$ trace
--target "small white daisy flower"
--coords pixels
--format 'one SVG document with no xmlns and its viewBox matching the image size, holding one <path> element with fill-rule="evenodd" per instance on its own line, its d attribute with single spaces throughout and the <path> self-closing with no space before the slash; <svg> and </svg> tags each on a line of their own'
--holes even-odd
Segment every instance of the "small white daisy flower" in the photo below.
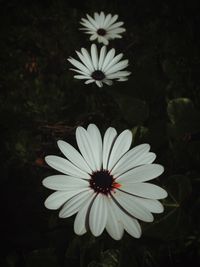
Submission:
<svg viewBox="0 0 200 267">
<path fill-rule="evenodd" d="M 123 37 L 120 34 L 126 31 L 126 29 L 121 27 L 124 23 L 122 22 L 116 22 L 118 18 L 118 14 L 113 16 L 111 14 L 105 15 L 103 11 L 99 13 L 95 12 L 93 18 L 87 14 L 87 19 L 83 18 L 81 20 L 80 24 L 84 26 L 84 28 L 80 28 L 80 30 L 84 30 L 86 33 L 91 35 L 90 40 L 92 41 L 96 39 L 97 39 L 99 43 L 102 43 L 108 46 L 109 40 Z"/>
<path fill-rule="evenodd" d="M 85 48 L 81 48 L 81 52 L 76 51 L 77 54 L 81 62 L 73 58 L 68 59 L 69 62 L 77 68 L 75 69 L 72 68 L 70 69 L 80 74 L 73 77 L 79 79 L 86 79 L 85 84 L 88 84 L 94 82 L 100 87 L 102 87 L 104 83 L 108 85 L 112 85 L 112 80 L 122 81 L 126 81 L 131 72 L 122 70 L 128 66 L 128 60 L 124 60 L 120 61 L 124 54 L 121 53 L 115 56 L 115 49 L 111 49 L 107 53 L 106 46 L 103 46 L 100 51 L 98 56 L 97 46 L 93 43 L 91 46 L 91 56 Z"/>
<path fill-rule="evenodd" d="M 102 140 L 99 129 L 94 124 L 90 124 L 86 130 L 82 127 L 78 127 L 76 131 L 76 136 L 79 152 L 68 143 L 62 141 L 58 141 L 58 146 L 63 154 L 67 159 L 52 155 L 45 158 L 46 162 L 53 168 L 62 173 L 62 174 L 50 176 L 43 180 L 43 185 L 48 188 L 56 191 L 47 198 L 44 205 L 49 209 L 55 210 L 60 208 L 59 217 L 66 218 L 71 216 L 77 213 L 74 224 L 74 230 L 76 234 L 81 235 L 85 233 L 89 228 L 94 236 L 99 236 L 106 229 L 109 234 L 113 239 L 117 240 L 121 239 L 125 229 L 132 237 L 139 238 L 141 235 L 141 228 L 138 220 L 149 222 L 154 220 L 152 213 L 159 213 L 163 212 L 163 205 L 157 200 L 167 197 L 167 192 L 156 185 L 146 182 L 155 178 L 162 174 L 165 168 L 158 164 L 152 164 L 156 157 L 155 153 L 149 152 L 150 148 L 148 144 L 139 145 L 129 150 L 132 142 L 132 133 L 128 130 L 124 130 L 118 137 L 116 131 L 113 127 L 108 128 Z"/>
</svg>

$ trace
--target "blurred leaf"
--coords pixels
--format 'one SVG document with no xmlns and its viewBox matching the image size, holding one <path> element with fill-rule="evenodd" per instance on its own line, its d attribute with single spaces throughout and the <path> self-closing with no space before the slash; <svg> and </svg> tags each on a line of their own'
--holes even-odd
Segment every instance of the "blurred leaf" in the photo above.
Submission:
<svg viewBox="0 0 200 267">
<path fill-rule="evenodd" d="M 46 266 L 51 267 L 56 267 L 58 266 L 57 261 L 55 254 L 54 249 L 48 248 L 50 249 L 39 250 L 35 250 L 31 252 L 27 255 L 26 262 L 26 266 L 29 267 L 42 267 Z"/>
<path fill-rule="evenodd" d="M 160 215 L 155 215 L 158 219 L 154 221 L 151 225 L 145 225 L 144 229 L 145 235 L 164 240 L 175 240 L 179 238 L 184 237 L 187 232 L 190 225 L 190 219 L 188 215 L 185 211 L 183 207 L 183 203 L 186 199 L 191 193 L 191 185 L 189 180 L 186 176 L 180 175 L 175 175 L 168 178 L 165 183 L 165 188 L 168 193 L 168 198 L 163 201 L 164 206 L 165 208 L 164 213 Z"/>
<path fill-rule="evenodd" d="M 195 132 L 195 131 L 199 130 L 200 126 L 200 115 L 198 111 L 195 108 L 192 101 L 190 99 L 186 98 L 178 98 L 170 101 L 169 102 L 167 107 L 167 111 L 171 124 L 168 125 L 168 131 L 170 136 L 177 137 L 182 137 L 187 133 Z"/>
<path fill-rule="evenodd" d="M 116 100 L 126 121 L 133 125 L 139 125 L 141 124 L 148 118 L 149 114 L 149 110 L 147 105 L 146 102 L 139 99 L 134 98 L 130 96 L 121 95 L 116 98 Z"/>
<path fill-rule="evenodd" d="M 186 98 L 179 98 L 169 101 L 167 108 L 168 115 L 172 123 L 174 124 L 186 121 L 189 119 L 192 119 L 194 112 L 194 107 L 193 103 L 190 99 Z"/>
</svg>

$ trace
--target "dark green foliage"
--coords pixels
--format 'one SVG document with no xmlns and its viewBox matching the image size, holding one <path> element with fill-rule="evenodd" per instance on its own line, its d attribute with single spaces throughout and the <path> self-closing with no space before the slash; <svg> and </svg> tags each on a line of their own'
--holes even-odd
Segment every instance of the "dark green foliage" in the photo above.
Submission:
<svg viewBox="0 0 200 267">
<path fill-rule="evenodd" d="M 139 267 L 200 266 L 200 261 L 200 96 L 200 46 L 198 1 L 153 1 L 141 0 L 93 1 L 89 0 L 81 1 L 27 1 L 1 1 L 0 90 L 1 162 L 1 224 L 1 266 L 10 267 L 38 267 L 42 266 L 55 267 L 69 266 L 94 267 Z M 60 154 L 55 142 L 61 138 L 76 146 L 74 133 L 78 125 L 86 126 L 91 122 L 96 123 L 103 133 L 107 127 L 112 126 L 119 131 L 128 128 L 133 132 L 133 146 L 147 141 L 151 146 L 151 150 L 157 154 L 156 162 L 164 165 L 165 173 L 155 181 L 169 192 L 169 197 L 163 201 L 165 212 L 155 216 L 155 222 L 142 224 L 143 234 L 139 241 L 125 234 L 121 241 L 114 241 L 105 233 L 97 239 L 89 234 L 79 237 L 73 233 L 73 218 L 62 220 L 58 218 L 58 212 L 45 209 L 43 202 L 50 192 L 41 185 L 42 178 L 54 173 L 44 162 L 44 156 L 50 154 Z M 122 39 L 111 41 L 108 48 L 114 47 L 118 53 L 123 52 L 130 64 L 128 68 L 132 73 L 128 81 L 98 88 L 94 85 L 85 85 L 79 80 L 74 80 L 67 58 L 71 56 L 75 57 L 75 51 L 82 47 L 90 48 L 89 37 L 78 30 L 80 18 L 89 13 L 102 10 L 106 13 L 119 14 L 127 30 Z"/>
</svg>

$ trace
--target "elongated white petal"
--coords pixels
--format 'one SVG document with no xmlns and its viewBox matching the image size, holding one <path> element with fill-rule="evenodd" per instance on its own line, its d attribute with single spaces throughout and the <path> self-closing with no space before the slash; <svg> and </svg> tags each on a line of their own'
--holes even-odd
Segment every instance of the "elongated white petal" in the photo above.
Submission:
<svg viewBox="0 0 200 267">
<path fill-rule="evenodd" d="M 91 76 L 79 75 L 75 75 L 74 78 L 79 79 L 91 79 Z"/>
<path fill-rule="evenodd" d="M 111 170 L 120 158 L 127 152 L 131 145 L 132 141 L 132 135 L 131 131 L 127 130 L 125 130 L 118 136 L 113 146 L 110 156 L 108 165 L 108 169 Z"/>
<path fill-rule="evenodd" d="M 82 62 L 87 68 L 88 69 L 89 69 L 91 73 L 94 69 L 92 64 L 91 63 L 91 59 L 90 61 L 89 55 L 88 55 L 85 53 L 84 54 L 83 56 L 80 52 L 76 51 L 77 54 Z M 85 51 L 84 49 L 84 53 Z"/>
<path fill-rule="evenodd" d="M 117 19 L 118 19 L 118 15 L 114 15 L 110 20 L 108 24 L 107 23 L 107 28 L 109 28 L 109 26 L 113 24 L 113 22 L 114 24 Z"/>
<path fill-rule="evenodd" d="M 135 183 L 142 182 L 154 179 L 155 178 L 162 174 L 164 170 L 163 166 L 158 164 L 145 164 L 147 165 L 143 165 L 130 170 L 122 174 L 117 178 L 117 182 L 125 184 L 130 183 Z M 116 176 L 116 173 L 115 174 Z"/>
<path fill-rule="evenodd" d="M 162 199 L 167 197 L 167 192 L 162 188 L 156 185 L 148 183 L 131 183 L 127 184 L 123 184 L 121 188 L 123 190 L 136 196 L 145 197 L 143 198 L 158 199 Z"/>
<path fill-rule="evenodd" d="M 109 66 L 112 66 L 119 62 L 123 56 L 123 54 L 121 53 L 119 54 L 112 59 L 104 69 L 104 73 L 105 72 L 111 67 Z"/>
<path fill-rule="evenodd" d="M 108 68 L 106 72 L 107 74 L 108 75 L 112 73 L 116 72 L 125 68 L 128 66 L 128 60 L 125 60 L 121 61 L 114 65 L 110 66 L 109 70 Z"/>
<path fill-rule="evenodd" d="M 91 56 L 93 65 L 95 70 L 99 69 L 98 68 L 98 55 L 97 48 L 95 44 L 92 44 L 91 49 Z"/>
<path fill-rule="evenodd" d="M 70 191 L 59 191 L 55 192 L 48 197 L 45 201 L 45 203 L 44 203 L 46 208 L 54 210 L 59 208 L 67 201 L 74 196 L 80 193 L 81 192 L 86 190 L 85 188 L 81 188 L 83 189 L 79 189 Z"/>
<path fill-rule="evenodd" d="M 108 167 L 108 162 L 112 147 L 114 143 L 115 139 L 117 135 L 117 133 L 115 129 L 111 127 L 109 127 L 105 133 L 103 141 L 103 169 L 107 169 Z"/>
<path fill-rule="evenodd" d="M 118 22 L 111 25 L 112 26 L 107 27 L 107 30 L 110 31 L 117 28 L 121 27 L 124 23 L 125 22 Z"/>
<path fill-rule="evenodd" d="M 125 71 L 117 71 L 117 72 L 110 74 L 106 74 L 106 77 L 109 79 L 118 79 L 116 80 L 121 81 L 125 79 L 123 78 L 127 79 L 126 76 L 128 76 L 132 73 L 131 72 Z"/>
<path fill-rule="evenodd" d="M 111 60 L 114 58 L 115 54 L 115 49 L 114 48 L 110 50 L 109 51 L 106 56 L 103 63 L 102 67 L 102 71 L 104 71 L 104 70 Z"/>
<path fill-rule="evenodd" d="M 111 172 L 117 176 L 139 165 L 141 165 L 146 164 L 146 160 L 145 162 L 144 159 L 148 153 L 150 149 L 150 145 L 148 144 L 142 144 L 135 147 L 130 150 L 125 154 L 124 155 L 115 166 Z M 152 163 L 151 161 L 150 163 Z M 153 161 L 153 158 L 152 159 Z"/>
<path fill-rule="evenodd" d="M 112 30 L 108 29 L 108 32 L 112 32 L 112 34 L 117 34 L 125 32 L 127 30 L 124 28 L 117 28 L 113 29 L 110 29 Z"/>
<path fill-rule="evenodd" d="M 77 127 L 76 132 L 76 138 L 78 146 L 80 151 L 87 163 L 93 171 L 95 171 L 97 167 L 96 164 L 95 159 L 94 161 L 93 149 L 91 145 L 91 142 L 89 133 L 82 127 Z"/>
<path fill-rule="evenodd" d="M 90 178 L 90 176 L 84 171 L 83 171 L 77 167 L 69 161 L 63 158 L 57 156 L 53 156 L 53 155 L 51 156 L 47 156 L 45 157 L 45 161 L 46 161 L 48 165 L 57 170 L 65 174 L 76 177 L 86 179 Z"/>
<path fill-rule="evenodd" d="M 68 61 L 73 65 L 85 73 L 89 75 L 90 75 L 91 71 L 86 68 L 87 67 L 75 59 L 71 58 L 69 58 Z"/>
<path fill-rule="evenodd" d="M 86 232 L 86 228 L 88 212 L 89 212 L 90 208 L 95 196 L 96 196 L 95 193 L 87 199 L 82 205 L 76 216 L 74 223 L 74 230 L 77 235 L 81 235 L 85 233 Z"/>
<path fill-rule="evenodd" d="M 67 201 L 62 208 L 59 213 L 59 217 L 62 218 L 66 218 L 71 216 L 79 211 L 82 204 L 83 203 L 91 198 L 94 193 L 92 189 L 88 188 L 87 190 L 80 193 L 75 196 Z"/>
<path fill-rule="evenodd" d="M 108 214 L 107 218 L 106 229 L 109 234 L 112 238 L 116 240 L 120 240 L 122 238 L 124 230 L 123 228 L 122 219 L 120 215 L 119 208 L 111 198 L 108 198 L 107 202 Z"/>
<path fill-rule="evenodd" d="M 98 28 L 98 24 L 96 22 L 92 17 L 87 14 L 86 15 L 90 23 L 96 28 Z"/>
<path fill-rule="evenodd" d="M 107 26 L 110 21 L 112 17 L 111 14 L 108 14 L 105 18 L 104 22 L 102 26 L 103 27 L 107 28 Z"/>
<path fill-rule="evenodd" d="M 100 51 L 99 62 L 98 67 L 100 71 L 102 68 L 103 63 L 106 55 L 106 46 L 103 46 Z"/>
<path fill-rule="evenodd" d="M 123 221 L 123 226 L 124 228 L 127 232 L 128 233 L 135 238 L 140 238 L 141 236 L 141 228 L 137 220 L 131 217 L 121 210 L 119 212 L 121 217 L 122 223 Z"/>
<path fill-rule="evenodd" d="M 47 177 L 42 181 L 42 182 L 44 186 L 50 189 L 64 191 L 66 191 L 78 189 L 85 188 L 89 187 L 89 183 L 86 181 L 82 179 L 78 179 L 74 177 L 65 175 L 55 175 Z"/>
<path fill-rule="evenodd" d="M 149 199 L 138 197 L 134 197 L 133 195 L 134 200 L 139 203 L 151 212 L 154 213 L 162 213 L 164 209 L 163 205 L 158 200 L 154 199 Z"/>
<path fill-rule="evenodd" d="M 107 198 L 106 196 L 102 194 L 98 194 L 93 203 L 90 211 L 89 218 L 89 223 L 91 231 L 92 232 L 94 236 L 99 236 L 103 231 L 106 225 L 108 212 L 107 211 Z"/>
<path fill-rule="evenodd" d="M 102 140 L 100 132 L 96 125 L 92 124 L 90 124 L 87 129 L 88 133 L 89 133 L 91 142 L 91 146 L 93 150 L 94 158 L 96 166 L 96 170 L 100 170 L 102 167 Z"/>
<path fill-rule="evenodd" d="M 149 210 L 148 210 L 143 206 L 136 202 L 132 196 L 118 190 L 116 190 L 114 194 L 113 192 L 112 195 L 113 198 L 119 206 L 119 208 L 120 208 L 130 216 L 134 216 L 133 217 L 146 222 L 152 222 L 153 220 L 153 216 L 150 212 Z"/>
<path fill-rule="evenodd" d="M 86 162 L 80 153 L 72 146 L 68 143 L 61 140 L 60 139 L 57 143 L 59 148 L 64 155 L 75 165 L 83 171 L 88 172 L 86 173 L 91 173 L 91 170 Z"/>
</svg>

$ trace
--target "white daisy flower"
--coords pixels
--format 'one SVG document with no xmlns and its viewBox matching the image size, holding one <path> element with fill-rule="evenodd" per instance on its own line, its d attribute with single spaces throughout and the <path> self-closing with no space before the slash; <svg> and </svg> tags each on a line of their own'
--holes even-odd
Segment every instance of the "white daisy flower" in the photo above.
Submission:
<svg viewBox="0 0 200 267">
<path fill-rule="evenodd" d="M 167 192 L 156 185 L 146 182 L 155 178 L 162 174 L 164 170 L 163 166 L 156 164 L 152 164 L 156 157 L 155 153 L 149 152 L 150 148 L 148 144 L 139 145 L 129 150 L 132 142 L 132 133 L 128 130 L 124 130 L 118 137 L 116 130 L 111 127 L 107 129 L 102 140 L 100 132 L 96 125 L 90 124 L 86 130 L 82 127 L 78 127 L 76 131 L 76 136 L 79 152 L 68 143 L 62 141 L 58 141 L 58 146 L 63 154 L 67 159 L 52 155 L 45 158 L 48 165 L 62 173 L 62 174 L 50 176 L 43 180 L 43 185 L 48 188 L 56 191 L 47 198 L 44 205 L 49 209 L 55 210 L 60 208 L 59 217 L 66 218 L 71 216 L 77 213 L 74 224 L 74 230 L 76 234 L 81 235 L 85 233 L 89 228 L 94 236 L 99 236 L 106 229 L 109 234 L 113 239 L 118 240 L 122 238 L 124 230 L 137 239 L 141 236 L 141 228 L 138 220 L 149 222 L 154 220 L 152 213 L 159 213 L 163 212 L 163 205 L 157 200 L 167 197 Z"/>
<path fill-rule="evenodd" d="M 118 14 L 113 16 L 111 14 L 105 15 L 103 11 L 99 13 L 95 12 L 93 18 L 87 14 L 87 19 L 83 18 L 81 20 L 80 24 L 84 26 L 84 28 L 80 28 L 80 30 L 84 30 L 86 33 L 91 35 L 90 40 L 92 41 L 96 39 L 97 39 L 99 43 L 102 43 L 108 46 L 109 40 L 123 37 L 120 34 L 126 31 L 126 29 L 121 27 L 124 23 L 125 22 L 116 22 L 118 18 Z"/>
<path fill-rule="evenodd" d="M 79 74 L 74 76 L 74 78 L 79 79 L 86 79 L 85 84 L 88 84 L 94 82 L 100 87 L 102 87 L 104 83 L 108 85 L 112 85 L 112 80 L 122 81 L 126 81 L 131 72 L 126 71 L 122 70 L 128 66 L 128 60 L 124 60 L 120 61 L 124 54 L 121 53 L 115 56 L 115 49 L 112 49 L 107 52 L 106 50 L 106 46 L 103 46 L 100 51 L 98 56 L 97 46 L 93 43 L 91 46 L 91 56 L 85 48 L 81 48 L 81 52 L 76 51 L 77 54 L 81 62 L 73 58 L 68 59 L 69 62 L 76 67 L 76 69 L 70 68 Z"/>
</svg>

